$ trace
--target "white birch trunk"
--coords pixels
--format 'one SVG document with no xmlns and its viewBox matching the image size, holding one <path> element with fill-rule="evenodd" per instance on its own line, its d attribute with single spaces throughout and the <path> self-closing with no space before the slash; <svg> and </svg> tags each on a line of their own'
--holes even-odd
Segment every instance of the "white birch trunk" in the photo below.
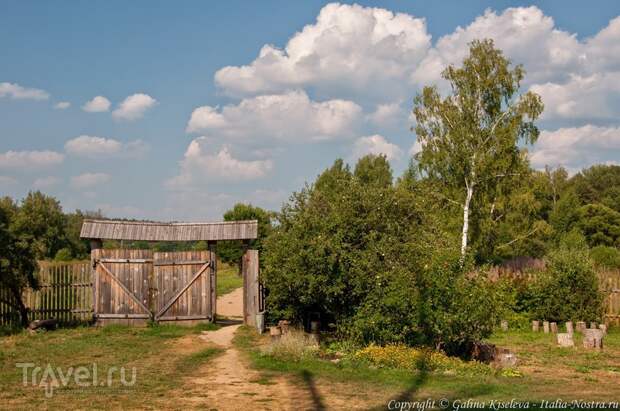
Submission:
<svg viewBox="0 0 620 411">
<path fill-rule="evenodd" d="M 471 186 L 467 185 L 467 193 L 464 205 L 463 206 L 463 224 L 462 233 L 461 256 L 461 262 L 464 261 L 468 243 L 469 216 L 470 214 L 470 204 L 473 194 L 473 185 Z"/>
</svg>

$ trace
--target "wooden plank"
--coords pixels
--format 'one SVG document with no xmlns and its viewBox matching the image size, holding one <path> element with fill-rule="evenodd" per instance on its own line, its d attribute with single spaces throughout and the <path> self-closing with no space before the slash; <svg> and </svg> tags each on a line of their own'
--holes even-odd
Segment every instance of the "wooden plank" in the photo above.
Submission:
<svg viewBox="0 0 620 411">
<path fill-rule="evenodd" d="M 150 313 L 150 312 L 147 307 L 128 290 L 103 264 L 98 264 L 98 267 L 101 267 L 103 271 L 107 274 L 108 274 L 108 278 L 112 279 L 116 284 L 119 287 L 131 298 L 145 311 Z"/>
<path fill-rule="evenodd" d="M 173 298 L 169 300 L 159 312 L 155 315 L 155 319 L 157 319 L 171 307 L 178 299 L 201 275 L 211 264 L 208 262 L 201 267 L 194 275 L 190 281 L 186 284 L 175 294 Z"/>
</svg>

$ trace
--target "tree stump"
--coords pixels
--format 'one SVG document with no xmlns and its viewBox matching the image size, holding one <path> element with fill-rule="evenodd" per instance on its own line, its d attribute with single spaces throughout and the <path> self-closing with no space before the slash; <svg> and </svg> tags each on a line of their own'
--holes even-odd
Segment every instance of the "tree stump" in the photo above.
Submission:
<svg viewBox="0 0 620 411">
<path fill-rule="evenodd" d="M 274 340 L 276 340 L 280 338 L 282 333 L 281 334 L 281 330 L 279 326 L 271 326 L 273 327 L 269 327 L 271 339 Z"/>
<path fill-rule="evenodd" d="M 508 321 L 504 320 L 502 320 L 500 325 L 501 325 L 502 332 L 503 331 L 508 331 Z"/>
<path fill-rule="evenodd" d="M 279 328 L 280 326 L 281 334 L 283 335 L 287 334 L 289 330 L 289 328 L 290 322 L 286 320 L 280 320 L 278 323 Z"/>
<path fill-rule="evenodd" d="M 566 332 L 572 336 L 574 332 L 574 329 L 572 321 L 569 321 L 565 323 L 566 328 Z"/>
<path fill-rule="evenodd" d="M 544 321 L 543 324 L 543 332 L 547 334 L 550 330 L 550 326 L 548 321 Z"/>
<path fill-rule="evenodd" d="M 604 335 L 608 334 L 607 333 L 607 325 L 605 324 L 599 324 L 599 329 L 602 330 Z"/>
<path fill-rule="evenodd" d="M 571 333 L 558 333 L 557 336 L 557 342 L 558 346 L 563 347 L 573 347 L 574 345 L 573 337 Z"/>
<path fill-rule="evenodd" d="M 580 333 L 584 333 L 587 327 L 586 328 L 586 323 L 583 321 L 578 321 L 576 324 L 576 331 Z"/>
<path fill-rule="evenodd" d="M 550 328 L 552 333 L 556 334 L 558 333 L 558 329 L 557 324 L 556 322 L 551 322 L 550 324 Z"/>
<path fill-rule="evenodd" d="M 587 349 L 603 349 L 603 331 L 599 329 L 594 329 L 590 328 L 585 330 L 583 338 L 583 347 Z"/>
<path fill-rule="evenodd" d="M 540 325 L 539 321 L 535 320 L 533 320 L 532 323 L 532 331 L 534 332 L 538 332 L 539 330 Z"/>
<path fill-rule="evenodd" d="M 598 328 L 597 325 L 597 323 L 595 322 L 590 322 L 590 327 L 588 328 L 594 329 Z"/>
</svg>

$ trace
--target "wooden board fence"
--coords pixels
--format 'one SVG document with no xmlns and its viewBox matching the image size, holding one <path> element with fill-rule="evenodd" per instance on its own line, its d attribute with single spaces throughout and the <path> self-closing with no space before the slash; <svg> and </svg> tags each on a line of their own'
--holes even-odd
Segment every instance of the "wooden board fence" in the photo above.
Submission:
<svg viewBox="0 0 620 411">
<path fill-rule="evenodd" d="M 39 269 L 37 275 L 40 286 L 38 290 L 26 289 L 23 294 L 23 300 L 29 311 L 29 321 L 41 319 L 55 318 L 62 324 L 72 324 L 92 321 L 92 290 L 90 261 L 80 261 L 78 262 L 39 262 Z M 19 325 L 20 321 L 19 313 L 14 307 L 14 301 L 8 289 L 0 288 L 0 325 L 13 326 Z"/>
</svg>

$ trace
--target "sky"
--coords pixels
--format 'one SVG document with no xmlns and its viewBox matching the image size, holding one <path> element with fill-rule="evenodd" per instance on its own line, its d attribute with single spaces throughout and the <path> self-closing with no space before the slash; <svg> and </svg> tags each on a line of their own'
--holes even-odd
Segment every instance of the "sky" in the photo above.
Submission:
<svg viewBox="0 0 620 411">
<path fill-rule="evenodd" d="M 238 201 L 275 210 L 340 157 L 352 164 L 365 153 L 386 154 L 397 176 L 401 174 L 417 149 L 411 114 L 413 97 L 426 85 L 446 86 L 440 75 L 445 65 L 461 63 L 473 39 L 491 38 L 515 64 L 523 64 L 527 73 L 521 89 L 541 94 L 546 109 L 538 123 L 542 133 L 537 143 L 528 149 L 533 168 L 565 166 L 572 174 L 594 163 L 620 163 L 620 1 L 382 1 L 347 3 L 272 1 L 259 2 L 149 1 L 52 2 L 0 0 L 0 194 L 22 199 L 30 190 L 40 190 L 59 199 L 65 210 L 101 210 L 107 217 L 178 221 L 216 221 Z"/>
</svg>

